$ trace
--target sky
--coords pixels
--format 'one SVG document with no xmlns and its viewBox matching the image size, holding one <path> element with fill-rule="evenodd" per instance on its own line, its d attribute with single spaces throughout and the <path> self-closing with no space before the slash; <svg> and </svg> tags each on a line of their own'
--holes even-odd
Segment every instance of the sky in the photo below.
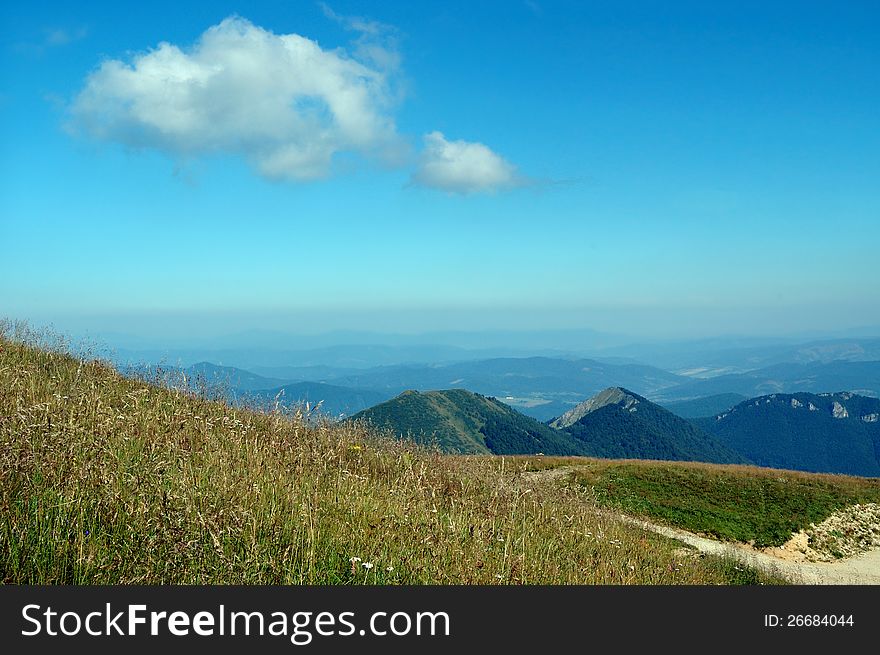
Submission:
<svg viewBox="0 0 880 655">
<path fill-rule="evenodd" d="M 577 329 L 585 328 L 649 337 L 838 332 L 880 325 L 880 6 L 875 2 L 445 2 L 156 2 L 4 3 L 0 11 L 0 315 L 60 326 L 150 336 L 211 333 L 262 328 L 292 332 Z"/>
</svg>

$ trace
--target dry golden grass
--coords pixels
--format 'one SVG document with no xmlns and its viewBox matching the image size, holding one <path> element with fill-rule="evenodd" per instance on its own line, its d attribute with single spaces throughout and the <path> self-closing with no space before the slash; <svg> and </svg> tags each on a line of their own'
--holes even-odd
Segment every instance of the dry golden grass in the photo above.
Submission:
<svg viewBox="0 0 880 655">
<path fill-rule="evenodd" d="M 0 343 L 0 578 L 8 583 L 429 584 L 712 584 L 766 582 L 771 579 L 722 560 L 681 556 L 676 543 L 619 523 L 598 511 L 588 489 L 580 486 L 523 485 L 524 460 L 450 457 L 374 434 L 360 425 L 315 423 L 300 415 L 266 414 L 238 409 L 183 392 L 124 378 L 105 363 L 74 357 L 35 338 L 27 329 L 6 324 Z"/>
</svg>

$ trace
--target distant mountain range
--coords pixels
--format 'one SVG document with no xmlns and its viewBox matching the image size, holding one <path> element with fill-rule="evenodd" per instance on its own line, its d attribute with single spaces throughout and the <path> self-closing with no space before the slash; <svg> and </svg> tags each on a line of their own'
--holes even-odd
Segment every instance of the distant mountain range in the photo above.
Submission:
<svg viewBox="0 0 880 655">
<path fill-rule="evenodd" d="M 439 389 L 460 388 L 495 397 L 525 414 L 542 421 L 560 416 L 586 397 L 612 386 L 623 387 L 665 406 L 676 403 L 715 396 L 735 395 L 742 399 L 770 393 L 847 389 L 862 395 L 880 396 L 880 361 L 860 362 L 839 361 L 808 364 L 779 364 L 743 373 L 729 374 L 705 379 L 680 375 L 642 364 L 614 363 L 592 359 L 560 359 L 544 357 L 500 358 L 440 365 L 421 364 L 384 366 L 354 371 L 323 370 L 315 380 L 343 387 L 376 391 L 389 398 L 409 389 L 424 391 Z M 709 415 L 733 405 L 736 398 L 732 396 L 725 407 L 707 407 L 706 412 L 684 409 L 679 411 Z M 290 374 L 303 373 L 300 369 L 285 371 Z"/>
<path fill-rule="evenodd" d="M 267 377 L 239 368 L 219 365 L 208 362 L 200 362 L 187 367 L 181 367 L 162 364 L 121 366 L 118 370 L 124 375 L 142 378 L 174 387 L 184 387 L 200 391 L 207 391 L 227 395 L 231 398 L 253 391 L 281 386 L 289 381 L 281 378 Z"/>
<path fill-rule="evenodd" d="M 860 337 L 804 340 L 780 339 L 712 339 L 666 343 L 635 344 L 610 348 L 604 351 L 605 356 L 626 357 L 679 373 L 687 370 L 700 371 L 711 376 L 717 372 L 743 372 L 783 363 L 806 364 L 839 361 L 880 361 L 880 338 L 873 336 Z"/>
<path fill-rule="evenodd" d="M 323 383 L 354 390 L 355 396 L 391 398 L 407 389 L 427 390 L 461 388 L 494 397 L 541 422 L 561 415 L 586 398 L 610 386 L 621 386 L 664 406 L 676 406 L 679 413 L 691 417 L 719 412 L 726 407 L 707 405 L 703 408 L 676 405 L 681 402 L 731 394 L 746 398 L 773 393 L 816 392 L 847 389 L 861 395 L 880 396 L 880 338 L 870 337 L 799 342 L 767 339 L 722 339 L 627 346 L 606 343 L 601 356 L 585 357 L 568 354 L 560 347 L 549 356 L 521 356 L 525 352 L 560 344 L 574 352 L 580 339 L 585 350 L 605 339 L 596 333 L 575 331 L 570 333 L 502 334 L 508 343 L 494 349 L 492 335 L 458 333 L 423 335 L 437 343 L 420 343 L 417 336 L 353 334 L 335 335 L 363 341 L 352 345 L 326 345 L 330 336 L 296 341 L 318 347 L 300 350 L 286 349 L 284 334 L 241 335 L 239 342 L 254 338 L 262 347 L 212 350 L 212 361 L 251 362 L 249 366 L 223 366 L 201 362 L 185 367 L 165 367 L 188 372 L 230 390 L 231 395 L 276 389 L 296 382 Z M 361 405 L 356 398 L 330 409 L 335 414 Z M 321 387 L 302 387 L 303 399 L 314 403 L 313 391 L 320 393 Z M 489 357 L 490 353 L 515 352 L 511 348 L 524 348 L 513 356 Z M 660 368 L 635 361 L 632 356 L 664 364 Z M 288 388 L 284 395 L 291 403 L 296 389 Z M 384 338 L 398 340 L 395 346 L 377 342 Z M 157 356 L 157 351 L 140 351 Z M 223 348 L 219 341 L 211 347 Z"/>
<path fill-rule="evenodd" d="M 637 364 L 611 364 L 589 359 L 562 359 L 543 357 L 499 358 L 442 365 L 416 365 L 373 368 L 360 373 L 339 378 L 337 382 L 354 386 L 395 389 L 416 382 L 415 387 L 441 387 L 447 385 L 457 385 L 471 389 L 492 388 L 485 393 L 504 393 L 528 394 L 537 390 L 553 393 L 592 393 L 608 386 L 609 381 L 617 380 L 653 389 L 663 389 L 681 383 L 687 379 L 656 368 Z"/>
<path fill-rule="evenodd" d="M 880 477 L 880 400 L 846 392 L 814 394 L 810 393 L 773 394 L 747 400 L 715 416 L 694 420 L 695 425 L 714 435 L 723 443 L 758 465 L 816 472 L 829 472 Z"/>
<path fill-rule="evenodd" d="M 297 382 L 266 390 L 253 391 L 245 397 L 246 402 L 272 406 L 276 401 L 288 407 L 300 404 L 307 404 L 309 408 L 317 408 L 323 414 L 332 418 L 344 418 L 389 399 L 388 394 L 373 390 L 343 387 L 326 383 L 306 382 Z"/>
<path fill-rule="evenodd" d="M 486 344 L 467 348 L 438 343 L 401 343 L 394 345 L 383 343 L 343 343 L 307 349 L 294 348 L 278 339 L 269 344 L 243 345 L 211 344 L 200 346 L 162 348 L 148 345 L 137 347 L 125 346 L 112 348 L 112 359 L 120 366 L 149 362 L 165 361 L 180 367 L 186 367 L 201 361 L 221 362 L 269 376 L 277 375 L 276 370 L 321 367 L 336 369 L 364 369 L 376 367 L 423 363 L 442 364 L 505 357 L 545 356 L 555 358 L 575 358 L 583 354 L 565 347 L 510 347 Z"/>
<path fill-rule="evenodd" d="M 720 407 L 706 406 L 705 411 L 679 409 L 692 415 L 707 415 L 732 406 L 736 400 L 776 392 L 819 391 L 846 389 L 863 395 L 880 396 L 880 361 L 862 362 L 837 361 L 828 363 L 798 364 L 780 364 L 752 371 L 704 379 L 674 374 L 654 367 L 630 363 L 613 363 L 591 359 L 532 358 L 499 358 L 443 365 L 420 364 L 377 367 L 338 375 L 327 375 L 321 380 L 338 386 L 374 390 L 391 397 L 408 389 L 425 390 L 462 388 L 493 397 L 538 420 L 545 421 L 563 414 L 585 398 L 611 386 L 623 387 L 663 405 L 727 395 L 729 400 L 715 399 L 727 405 Z"/>
<path fill-rule="evenodd" d="M 612 385 L 626 386 L 644 394 L 657 393 L 690 380 L 653 367 L 630 363 L 615 364 L 589 359 L 562 359 L 543 357 L 524 358 L 500 358 L 443 365 L 419 365 L 378 367 L 327 380 L 339 385 L 379 390 L 394 395 L 409 389 L 424 390 L 463 388 L 488 396 L 494 397 L 528 415 L 543 421 L 559 415 L 572 407 L 584 398 Z"/>
<path fill-rule="evenodd" d="M 542 356 L 573 359 L 586 358 L 613 363 L 639 362 L 675 372 L 696 369 L 710 371 L 742 372 L 781 363 L 827 363 L 831 361 L 880 361 L 880 325 L 833 337 L 803 336 L 796 338 L 729 337 L 672 341 L 662 340 L 640 343 L 624 335 L 603 334 L 592 330 L 484 331 L 442 331 L 418 334 L 402 334 L 341 331 L 310 335 L 286 333 L 282 331 L 254 330 L 226 336 L 203 336 L 175 342 L 138 338 L 130 335 L 105 333 L 103 337 L 114 361 L 121 366 L 136 363 L 164 361 L 185 367 L 201 361 L 210 361 L 246 369 L 270 377 L 287 377 L 265 369 L 310 367 L 355 368 L 421 363 L 450 363 L 504 357 Z"/>
<path fill-rule="evenodd" d="M 201 362 L 185 368 L 161 366 L 142 366 L 123 369 L 123 373 L 178 388 L 185 388 L 210 395 L 223 397 L 235 404 L 265 409 L 273 407 L 276 401 L 287 407 L 307 404 L 311 408 L 318 406 L 321 413 L 332 418 L 345 417 L 388 399 L 392 394 L 368 389 L 351 388 L 319 382 L 291 382 L 278 378 L 266 377 L 238 368 Z"/>
<path fill-rule="evenodd" d="M 727 393 L 734 393 L 750 397 L 773 393 L 820 392 L 831 390 L 847 390 L 863 395 L 880 396 L 880 361 L 851 362 L 846 360 L 833 362 L 804 364 L 792 363 L 777 364 L 744 373 L 722 375 L 708 379 L 691 379 L 674 387 L 660 390 L 652 397 L 659 402 L 670 402 Z"/>
<path fill-rule="evenodd" d="M 247 392 L 281 386 L 287 381 L 281 378 L 266 377 L 241 369 L 233 367 L 216 365 L 209 362 L 200 362 L 183 369 L 178 369 L 186 374 L 191 381 L 203 382 L 209 386 L 226 388 L 240 392 Z"/>
</svg>

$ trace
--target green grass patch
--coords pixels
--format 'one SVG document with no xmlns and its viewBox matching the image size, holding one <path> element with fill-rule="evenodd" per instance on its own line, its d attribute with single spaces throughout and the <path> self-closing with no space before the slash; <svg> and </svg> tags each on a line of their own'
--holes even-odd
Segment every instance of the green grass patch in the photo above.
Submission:
<svg viewBox="0 0 880 655">
<path fill-rule="evenodd" d="M 846 476 L 824 475 L 736 466 L 718 466 L 687 463 L 569 460 L 569 465 L 576 461 L 575 479 L 593 492 L 597 501 L 630 514 L 645 516 L 678 527 L 724 540 L 753 543 L 757 547 L 777 546 L 786 542 L 795 532 L 820 522 L 836 511 L 852 504 L 880 501 L 880 480 Z"/>
</svg>

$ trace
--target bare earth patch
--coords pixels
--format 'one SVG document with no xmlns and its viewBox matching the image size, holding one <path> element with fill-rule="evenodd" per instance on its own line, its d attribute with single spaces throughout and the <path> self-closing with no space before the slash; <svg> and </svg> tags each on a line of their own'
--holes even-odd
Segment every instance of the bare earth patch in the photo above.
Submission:
<svg viewBox="0 0 880 655">
<path fill-rule="evenodd" d="M 538 484 L 547 483 L 567 477 L 574 471 L 574 467 L 568 466 L 561 466 L 537 471 L 524 472 L 520 476 L 521 481 L 527 484 Z"/>
<path fill-rule="evenodd" d="M 791 539 L 780 547 L 765 549 L 765 553 L 791 561 L 822 562 L 833 562 L 860 554 L 880 546 L 880 504 L 873 503 L 855 505 L 839 510 L 817 525 L 813 524 L 807 529 L 794 534 Z"/>
</svg>

